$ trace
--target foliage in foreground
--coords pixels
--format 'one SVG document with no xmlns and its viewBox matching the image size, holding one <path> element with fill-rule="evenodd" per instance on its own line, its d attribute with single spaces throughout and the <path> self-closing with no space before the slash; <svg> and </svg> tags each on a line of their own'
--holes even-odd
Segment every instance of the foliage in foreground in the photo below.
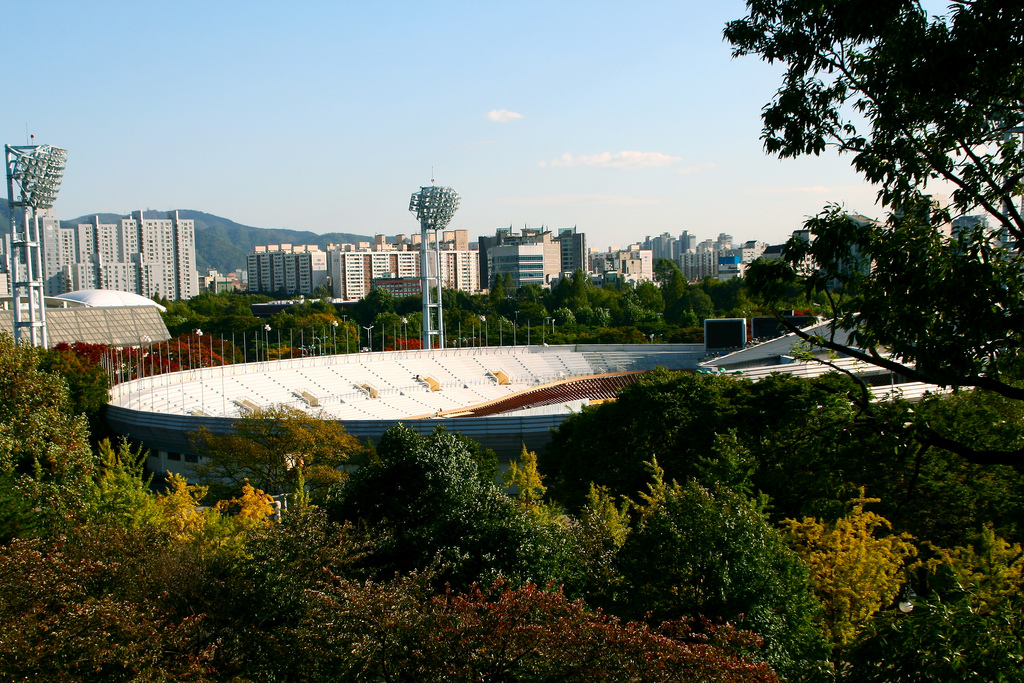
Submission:
<svg viewBox="0 0 1024 683">
<path fill-rule="evenodd" d="M 667 681 L 685 680 L 770 682 L 778 680 L 768 667 L 749 658 L 759 645 L 758 637 L 725 624 L 677 621 L 656 628 L 620 621 L 567 598 L 558 590 L 526 585 L 515 589 L 500 580 L 490 587 L 437 593 L 432 587 L 437 577 L 416 573 L 379 582 L 355 579 L 348 568 L 361 549 L 344 530 L 313 511 L 273 526 L 249 532 L 248 553 L 240 555 L 173 538 L 150 529 L 123 530 L 98 527 L 50 540 L 17 540 L 0 551 L 0 583 L 7 589 L 0 598 L 0 670 L 13 679 L 104 681 L 153 680 L 300 680 L 319 681 L 420 680 Z"/>
</svg>

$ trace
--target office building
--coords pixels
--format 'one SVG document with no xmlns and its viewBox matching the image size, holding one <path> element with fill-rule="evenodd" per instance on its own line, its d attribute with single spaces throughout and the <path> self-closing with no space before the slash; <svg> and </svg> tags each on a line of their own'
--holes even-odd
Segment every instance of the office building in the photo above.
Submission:
<svg viewBox="0 0 1024 683">
<path fill-rule="evenodd" d="M 533 228 L 525 227 L 517 234 L 510 228 L 498 228 L 494 236 L 482 236 L 478 238 L 479 251 L 480 283 L 489 288 L 493 283 L 496 275 L 509 273 L 515 282 L 530 282 L 548 286 L 552 280 L 564 274 L 571 274 L 578 270 L 588 271 L 587 259 L 588 255 L 585 234 L 574 228 L 558 228 L 557 236 L 545 228 Z M 517 266 L 519 254 L 524 256 L 522 269 Z M 516 247 L 532 245 L 530 249 L 519 251 Z M 538 272 L 542 273 L 541 278 L 536 277 Z M 494 270 L 494 264 L 498 264 L 498 269 Z"/>
</svg>

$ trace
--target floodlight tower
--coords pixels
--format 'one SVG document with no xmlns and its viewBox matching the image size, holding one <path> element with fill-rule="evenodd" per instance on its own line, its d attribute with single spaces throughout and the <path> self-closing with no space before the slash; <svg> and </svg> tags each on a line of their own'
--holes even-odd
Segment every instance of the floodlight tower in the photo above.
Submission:
<svg viewBox="0 0 1024 683">
<path fill-rule="evenodd" d="M 37 346 L 47 347 L 41 245 L 40 214 L 53 207 L 66 164 L 67 150 L 50 145 L 28 146 L 15 146 L 5 145 L 5 154 L 11 224 L 10 228 L 11 250 L 10 270 L 15 337 L 18 342 L 28 342 Z M 21 300 L 23 294 L 27 300 L 27 309 L 22 311 Z"/>
<path fill-rule="evenodd" d="M 426 349 L 435 348 L 443 349 L 445 344 L 442 302 L 442 289 L 440 247 L 444 228 L 448 225 L 459 205 L 460 197 L 456 191 L 448 187 L 429 186 L 421 188 L 419 192 L 412 194 L 409 207 L 410 211 L 416 214 L 421 226 L 421 243 L 420 274 L 423 322 L 421 336 L 422 347 Z M 434 237 L 433 250 L 431 254 L 428 235 L 432 232 Z M 432 343 L 432 337 L 436 337 L 436 344 Z"/>
</svg>

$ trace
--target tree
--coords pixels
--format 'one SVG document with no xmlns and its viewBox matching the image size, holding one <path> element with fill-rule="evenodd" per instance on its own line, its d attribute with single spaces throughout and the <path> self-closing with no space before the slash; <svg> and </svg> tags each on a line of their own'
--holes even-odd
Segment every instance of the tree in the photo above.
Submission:
<svg viewBox="0 0 1024 683">
<path fill-rule="evenodd" d="M 652 282 L 648 280 L 643 280 L 636 286 L 635 291 L 639 305 L 648 310 L 658 313 L 663 312 L 665 307 L 665 300 L 663 297 L 663 292 Z"/>
<path fill-rule="evenodd" d="M 730 626 L 677 620 L 653 628 L 592 611 L 581 601 L 569 601 L 559 589 L 541 589 L 534 585 L 514 587 L 499 579 L 486 587 L 474 585 L 465 590 L 431 594 L 428 575 L 416 574 L 381 582 L 357 582 L 333 575 L 311 592 L 311 610 L 299 633 L 303 649 L 309 653 L 302 680 L 357 680 L 564 681 L 568 683 L 664 683 L 689 680 L 729 682 L 768 683 L 779 680 L 768 667 L 744 655 L 757 648 L 758 637 Z"/>
<path fill-rule="evenodd" d="M 89 447 L 89 434 L 84 417 L 72 415 L 66 384 L 61 378 L 40 368 L 42 351 L 35 347 L 15 343 L 8 333 L 0 333 L 0 541 L 52 531 L 82 511 L 85 499 L 91 486 L 96 464 Z"/>
<path fill-rule="evenodd" d="M 668 259 L 659 259 L 656 265 L 655 278 L 661 289 L 666 317 L 670 315 L 673 305 L 687 293 L 688 285 L 682 273 L 676 263 Z"/>
<path fill-rule="evenodd" d="M 491 580 L 500 574 L 517 583 L 529 580 L 544 582 L 572 571 L 574 560 L 561 552 L 569 536 L 520 507 L 492 482 L 484 481 L 463 439 L 442 430 L 425 437 L 400 424 L 386 431 L 376 448 L 376 455 L 333 490 L 325 506 L 332 519 L 360 524 L 374 548 L 362 565 L 374 576 L 387 577 L 440 564 L 443 570 L 438 579 L 459 587 L 477 580 Z"/>
<path fill-rule="evenodd" d="M 662 470 L 653 462 L 651 468 L 653 480 L 638 506 L 639 519 L 620 550 L 618 564 L 631 590 L 625 592 L 620 615 L 652 621 L 698 615 L 735 621 L 765 638 L 764 658 L 786 676 L 803 669 L 807 662 L 823 659 L 827 650 L 821 633 L 813 622 L 820 608 L 812 593 L 806 567 L 751 501 L 724 488 L 708 489 L 691 480 L 684 485 L 665 482 Z"/>
<path fill-rule="evenodd" d="M 364 297 L 357 302 L 354 310 L 354 314 L 357 320 L 363 325 L 368 325 L 372 324 L 375 318 L 382 313 L 394 313 L 395 307 L 395 297 L 390 291 L 380 288 L 374 288 Z"/>
<path fill-rule="evenodd" d="M 217 680 L 209 674 L 214 641 L 198 639 L 202 629 L 202 616 L 162 609 L 158 592 L 151 590 L 155 575 L 168 568 L 163 546 L 141 531 L 129 532 L 112 527 L 76 530 L 76 535 L 45 542 L 38 539 L 17 540 L 0 549 L 0 584 L 5 587 L 0 599 L 0 668 L 7 680 L 96 681 L 174 680 L 199 682 Z M 169 584 L 190 584 L 206 578 L 179 574 Z"/>
<path fill-rule="evenodd" d="M 88 501 L 87 517 L 94 523 L 128 529 L 133 529 L 149 525 L 159 525 L 161 515 L 154 496 L 148 490 L 152 477 L 144 477 L 143 472 L 147 453 L 140 448 L 133 450 L 127 441 L 122 441 L 115 450 L 107 439 L 99 443 L 100 464 Z"/>
<path fill-rule="evenodd" d="M 1024 401 L 1024 389 L 1016 383 L 1013 367 L 1023 340 L 1019 313 L 1024 307 L 1024 288 L 1018 275 L 1024 259 L 1024 219 L 1016 204 L 1024 174 L 1024 148 L 1016 137 L 1024 120 L 1024 41 L 1024 17 L 1015 4 L 1002 0 L 951 3 L 947 17 L 930 17 L 916 1 L 838 0 L 824 5 L 786 0 L 748 0 L 748 17 L 729 23 L 724 33 L 738 55 L 754 55 L 787 68 L 781 86 L 763 114 L 765 150 L 784 158 L 824 152 L 828 147 L 853 155 L 853 166 L 879 189 L 879 199 L 889 213 L 885 223 L 854 220 L 835 204 L 807 223 L 811 240 L 791 239 L 782 262 L 753 264 L 747 275 L 752 290 L 771 306 L 779 302 L 786 287 L 796 284 L 825 297 L 833 319 L 832 331 L 811 340 L 818 346 L 838 351 L 916 380 L 954 387 L 974 387 Z M 953 450 L 978 463 L 1024 464 L 1024 449 L 978 449 L 918 426 L 919 440 Z M 949 219 L 972 211 L 985 213 L 995 224 L 944 235 Z M 950 207 L 941 207 L 925 194 L 927 184 L 937 180 L 952 188 Z M 807 257 L 817 263 L 813 271 L 801 268 Z M 837 329 L 851 332 L 848 341 L 835 336 Z"/>
<path fill-rule="evenodd" d="M 85 414 L 91 422 L 97 419 L 102 408 L 108 402 L 109 381 L 100 361 L 106 346 L 76 342 L 71 345 L 64 343 L 58 344 L 44 354 L 40 361 L 40 369 L 60 375 L 67 381 L 71 402 L 71 411 L 76 414 Z"/>
<path fill-rule="evenodd" d="M 541 483 L 544 477 L 537 470 L 537 454 L 532 451 L 528 451 L 524 443 L 518 461 L 510 462 L 510 467 L 505 484 L 516 487 L 516 496 L 521 503 L 527 507 L 540 502 L 547 488 Z"/>
<path fill-rule="evenodd" d="M 854 682 L 887 683 L 894 681 L 925 683 L 932 681 L 1022 681 L 1020 663 L 1024 655 L 1024 623 L 1019 603 L 997 613 L 985 613 L 973 608 L 965 594 L 949 600 L 936 599 L 915 606 L 912 614 L 904 615 L 892 609 L 869 623 L 863 635 L 845 655 L 843 680 Z"/>
<path fill-rule="evenodd" d="M 270 493 L 281 493 L 293 490 L 299 468 L 312 491 L 322 491 L 344 477 L 338 468 L 359 456 L 361 447 L 357 439 L 348 433 L 341 423 L 286 406 L 279 406 L 258 411 L 234 422 L 233 431 L 227 434 L 215 434 L 204 427 L 191 435 L 194 448 L 206 456 L 194 469 L 198 479 L 209 486 L 217 499 L 227 498 L 247 484 Z"/>
<path fill-rule="evenodd" d="M 822 621 L 834 645 L 844 646 L 852 642 L 858 631 L 874 613 L 892 603 L 900 588 L 902 571 L 906 560 L 916 554 L 908 535 L 887 534 L 892 525 L 885 518 L 863 509 L 864 505 L 879 500 L 862 498 L 853 501 L 853 507 L 848 515 L 829 524 L 809 517 L 802 520 L 785 520 L 784 524 L 800 557 L 808 564 L 815 592 L 823 606 Z"/>
</svg>

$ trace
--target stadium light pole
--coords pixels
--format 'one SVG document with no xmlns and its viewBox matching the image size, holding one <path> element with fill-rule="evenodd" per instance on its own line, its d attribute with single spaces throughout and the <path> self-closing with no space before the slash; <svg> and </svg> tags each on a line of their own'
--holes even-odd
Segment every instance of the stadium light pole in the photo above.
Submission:
<svg viewBox="0 0 1024 683">
<path fill-rule="evenodd" d="M 489 344 L 488 329 L 487 324 L 487 320 L 486 316 L 481 315 L 480 320 L 484 323 L 485 331 L 485 346 L 486 348 Z"/>
<path fill-rule="evenodd" d="M 10 216 L 10 274 L 15 340 L 47 348 L 47 337 L 42 262 L 42 238 L 40 222 L 52 207 L 61 183 L 66 164 L 67 150 L 50 145 L 28 146 L 5 146 L 5 160 Z M 27 311 L 22 311 L 21 300 L 23 294 L 27 300 Z"/>
<path fill-rule="evenodd" d="M 333 320 L 332 323 L 332 354 L 337 356 L 337 352 L 336 331 L 339 324 L 337 320 Z"/>
<path fill-rule="evenodd" d="M 420 223 L 421 230 L 420 267 L 420 279 L 422 299 L 423 328 L 421 332 L 421 340 L 425 349 L 435 348 L 431 338 L 436 338 L 437 343 L 436 348 L 444 349 L 444 326 L 442 306 L 442 288 L 440 244 L 444 228 L 448 225 L 459 206 L 460 197 L 454 189 L 447 187 L 430 186 L 421 188 L 419 192 L 412 194 L 408 210 L 415 214 Z M 429 237 L 432 232 L 434 240 L 433 253 L 429 248 Z"/>
</svg>

